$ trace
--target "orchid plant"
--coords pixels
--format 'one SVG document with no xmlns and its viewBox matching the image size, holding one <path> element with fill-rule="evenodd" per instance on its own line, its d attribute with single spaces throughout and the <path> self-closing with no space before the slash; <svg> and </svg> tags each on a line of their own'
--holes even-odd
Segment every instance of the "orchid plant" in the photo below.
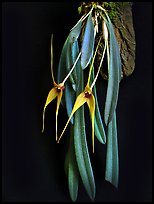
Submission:
<svg viewBox="0 0 154 204">
<path fill-rule="evenodd" d="M 94 154 L 94 141 L 95 135 L 99 142 L 105 145 L 107 143 L 105 179 L 111 183 L 117 188 L 118 186 L 119 175 L 117 129 L 116 118 L 116 109 L 118 97 L 119 85 L 121 78 L 121 64 L 119 47 L 114 32 L 113 25 L 107 12 L 104 8 L 97 4 L 92 4 L 90 10 L 80 18 L 76 25 L 71 29 L 62 49 L 58 67 L 57 84 L 55 81 L 53 71 L 53 34 L 51 38 L 51 70 L 53 85 L 54 86 L 50 91 L 47 97 L 43 113 L 43 132 L 44 128 L 45 111 L 48 104 L 57 98 L 56 119 L 56 141 L 59 143 L 70 121 L 70 140 L 65 162 L 65 170 L 68 177 L 68 184 L 70 196 L 73 201 L 76 201 L 78 193 L 79 177 L 80 175 L 84 186 L 90 198 L 94 201 L 96 190 L 95 181 L 89 154 L 86 136 L 84 108 L 83 104 L 87 103 L 91 117 L 92 131 L 92 150 Z M 105 56 L 107 56 L 108 76 L 108 82 L 104 113 L 104 117 L 101 113 L 97 98 L 96 84 L 103 62 Z M 60 103 L 66 109 L 68 116 L 68 120 L 60 136 L 58 136 L 57 125 L 57 120 Z M 98 68 L 95 68 L 95 60 L 98 54 L 98 50 L 100 46 L 103 46 L 103 50 Z M 89 68 L 89 73 L 87 82 L 84 88 L 84 74 L 86 68 Z M 107 127 L 105 132 L 104 124 Z M 102 32 L 102 36 L 98 34 Z"/>
</svg>

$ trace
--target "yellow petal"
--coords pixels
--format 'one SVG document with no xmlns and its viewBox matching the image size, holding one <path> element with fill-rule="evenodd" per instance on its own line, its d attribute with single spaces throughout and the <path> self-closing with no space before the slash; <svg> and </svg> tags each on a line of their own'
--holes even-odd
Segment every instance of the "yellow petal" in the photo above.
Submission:
<svg viewBox="0 0 154 204">
<path fill-rule="evenodd" d="M 77 98 L 73 108 L 72 113 L 71 113 L 69 118 L 63 130 L 63 131 L 60 136 L 58 140 L 58 144 L 65 131 L 69 123 L 69 122 L 71 119 L 73 115 L 76 111 L 78 109 L 85 103 L 87 99 L 85 98 L 85 94 L 83 91 Z"/>
<path fill-rule="evenodd" d="M 57 99 L 57 103 L 56 114 L 56 142 L 57 140 L 57 120 L 59 108 L 61 100 L 63 93 L 62 89 L 59 93 L 58 91 Z"/>
<path fill-rule="evenodd" d="M 58 93 L 56 88 L 55 87 L 51 89 L 47 97 L 47 99 L 44 107 L 43 114 L 43 124 L 42 133 L 44 130 L 44 119 L 46 106 L 53 100 L 55 99 Z"/>
<path fill-rule="evenodd" d="M 92 140 L 93 154 L 94 152 L 94 124 L 95 110 L 95 99 L 92 93 L 91 96 L 87 99 L 87 103 L 90 111 L 92 123 Z"/>
<path fill-rule="evenodd" d="M 92 94 L 92 91 L 90 87 L 88 86 L 90 85 L 86 85 L 84 93 L 85 92 L 89 92 L 89 94 Z"/>
</svg>

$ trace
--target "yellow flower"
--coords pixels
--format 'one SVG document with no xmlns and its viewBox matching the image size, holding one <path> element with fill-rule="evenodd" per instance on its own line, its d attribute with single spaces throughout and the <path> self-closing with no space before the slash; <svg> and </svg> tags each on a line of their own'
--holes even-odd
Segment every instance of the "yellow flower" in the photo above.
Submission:
<svg viewBox="0 0 154 204">
<path fill-rule="evenodd" d="M 63 91 L 65 88 L 65 86 L 64 85 L 67 80 L 74 69 L 75 65 L 76 67 L 77 62 L 79 59 L 81 55 L 81 51 L 79 54 L 75 62 L 74 63 L 74 64 L 67 75 L 64 79 L 62 83 L 57 84 L 54 79 L 53 70 L 53 49 L 52 45 L 53 39 L 53 34 L 51 37 L 51 69 L 52 79 L 54 87 L 52 88 L 48 94 L 44 108 L 43 113 L 43 124 L 42 133 L 44 130 L 44 122 L 45 112 L 47 105 L 51 102 L 57 97 L 57 101 L 56 116 L 56 142 L 57 140 L 57 120 L 59 108 L 63 93 Z"/>
<path fill-rule="evenodd" d="M 64 87 L 65 89 L 64 84 L 61 83 L 59 84 L 54 83 L 54 86 L 50 91 L 47 97 L 43 112 L 43 124 L 42 133 L 44 130 L 44 122 L 45 110 L 48 104 L 51 102 L 57 97 L 57 101 L 56 116 L 56 141 L 57 139 L 57 120 L 59 108 L 61 100 L 63 93 Z"/>
<path fill-rule="evenodd" d="M 64 83 L 57 84 L 54 79 L 53 70 L 53 50 L 52 46 L 53 38 L 53 34 L 51 37 L 51 71 L 53 83 L 54 87 L 52 88 L 48 94 L 44 108 L 43 113 L 43 124 L 42 133 L 44 130 L 44 123 L 45 111 L 48 104 L 51 103 L 57 96 L 57 101 L 56 116 L 56 141 L 57 139 L 57 120 L 59 108 L 61 100 L 63 93 L 63 91 L 65 87 L 64 88 Z"/>
</svg>

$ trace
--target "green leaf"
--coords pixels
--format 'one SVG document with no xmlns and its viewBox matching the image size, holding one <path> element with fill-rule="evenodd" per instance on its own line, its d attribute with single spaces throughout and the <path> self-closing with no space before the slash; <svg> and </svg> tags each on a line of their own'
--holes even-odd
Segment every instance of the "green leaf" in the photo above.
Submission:
<svg viewBox="0 0 154 204">
<path fill-rule="evenodd" d="M 68 47 L 68 38 L 67 38 L 63 46 L 60 57 L 58 66 L 57 77 L 57 82 L 58 84 L 62 82 L 66 76 L 67 75 L 66 62 L 66 55 Z M 64 107 L 66 106 L 66 104 L 63 96 L 61 102 Z M 64 93 L 65 95 L 65 90 Z"/>
<path fill-rule="evenodd" d="M 118 46 L 114 32 L 114 30 L 111 22 L 108 18 L 108 20 L 106 23 L 109 31 L 110 37 L 110 51 L 108 73 L 108 83 L 106 100 L 105 105 L 104 117 L 106 125 L 112 120 L 114 112 L 116 108 L 117 104 L 119 89 L 119 84 L 121 77 L 121 64 L 119 47 Z M 108 50 L 108 45 L 107 48 Z"/>
<path fill-rule="evenodd" d="M 75 75 L 74 77 L 76 81 L 75 80 L 76 84 L 76 92 L 79 88 L 80 86 L 80 82 L 81 78 L 80 80 L 80 74 L 82 70 L 81 65 L 81 60 L 79 57 L 78 63 L 76 65 L 75 69 L 75 73 L 76 77 Z M 78 55 L 79 53 L 79 47 L 77 40 L 74 44 L 74 50 L 74 56 L 78 56 Z M 75 54 L 76 53 L 78 53 L 78 54 L 77 54 Z M 76 60 L 76 57 L 75 58 Z"/>
<path fill-rule="evenodd" d="M 81 65 L 82 69 L 85 69 L 88 65 L 89 64 L 93 54 L 94 44 L 94 25 L 92 19 L 92 15 L 90 14 L 87 20 L 86 27 L 85 26 L 84 36 L 83 38 L 81 52 L 82 52 L 81 57 Z"/>
<path fill-rule="evenodd" d="M 95 135 L 100 142 L 100 143 L 105 144 L 106 142 L 106 136 L 102 120 L 99 108 L 99 106 L 97 98 L 96 86 L 93 87 L 93 92 L 95 99 L 95 118 L 94 125 L 95 131 Z M 91 83 L 93 82 L 94 78 L 94 68 L 93 66 L 91 78 Z"/>
<path fill-rule="evenodd" d="M 58 83 L 61 83 L 67 75 L 70 70 L 71 67 L 74 63 L 79 53 L 79 49 L 77 39 L 79 36 L 81 29 L 81 23 L 80 21 L 72 30 L 66 40 L 63 46 L 59 62 L 58 69 L 57 79 Z M 77 80 L 78 77 L 76 73 L 77 71 L 75 70 L 79 68 L 79 63 L 81 62 L 78 62 L 75 68 L 74 74 L 71 74 L 69 78 L 71 82 L 70 84 L 69 79 L 65 85 L 64 97 L 62 99 L 62 104 L 65 108 L 66 106 L 68 116 L 69 116 L 72 110 L 73 105 L 75 100 L 75 94 L 73 90 L 73 88 L 76 89 L 75 84 Z M 71 119 L 71 123 L 73 124 L 73 116 Z M 75 76 L 75 80 L 74 78 Z M 72 88 L 70 87 L 72 86 Z M 65 97 L 65 101 L 64 99 Z"/>
<path fill-rule="evenodd" d="M 79 77 L 80 71 L 80 59 L 79 59 L 73 72 L 70 76 L 70 77 L 72 80 L 66 82 L 65 87 L 65 100 L 68 116 L 70 116 L 75 100 L 75 92 L 79 85 L 80 81 L 80 75 Z M 67 59 L 67 64 L 66 68 L 67 68 L 71 65 L 70 62 L 73 65 L 79 53 L 79 49 L 78 42 L 76 41 L 70 46 L 71 48 L 70 54 Z M 74 118 L 73 116 L 71 119 L 71 123 L 73 124 Z M 68 69 L 67 71 L 69 71 Z"/>
<path fill-rule="evenodd" d="M 76 41 L 68 47 L 66 61 L 67 65 L 66 66 L 67 72 L 69 72 L 71 67 L 72 67 L 76 60 L 79 54 L 79 50 L 78 41 Z M 74 69 L 69 78 L 71 82 L 73 89 L 76 91 L 77 88 L 79 83 L 78 69 L 80 69 L 80 59 L 79 59 Z"/>
<path fill-rule="evenodd" d="M 58 69 L 57 79 L 58 83 L 61 83 L 68 73 L 69 69 L 70 71 L 71 66 L 69 67 L 67 67 L 68 60 L 69 62 L 70 60 L 70 65 L 72 61 L 71 62 L 70 57 L 74 59 L 75 56 L 77 51 L 77 45 L 73 46 L 75 47 L 72 46 L 74 42 L 76 42 L 80 34 L 81 30 L 82 22 L 79 22 L 71 31 L 68 36 L 63 46 L 59 62 Z"/>
<path fill-rule="evenodd" d="M 76 161 L 74 146 L 73 127 L 74 128 L 71 124 L 71 130 L 70 143 L 68 153 L 68 169 L 67 167 L 68 171 L 68 183 L 70 196 L 72 200 L 72 201 L 76 201 L 78 193 L 78 169 Z"/>
<path fill-rule="evenodd" d="M 116 114 L 114 111 L 114 115 L 112 120 L 108 125 L 107 143 L 107 148 L 106 163 L 105 180 L 109 181 L 111 183 L 117 188 L 118 188 L 119 172 L 119 166 L 118 149 L 117 132 L 116 118 Z"/>
<path fill-rule="evenodd" d="M 72 111 L 75 100 L 75 93 L 72 87 L 70 82 L 68 81 L 65 85 L 65 89 L 64 94 L 66 106 L 68 117 L 69 117 Z M 73 125 L 74 121 L 74 115 L 71 119 L 71 122 Z"/>
<path fill-rule="evenodd" d="M 65 173 L 68 177 L 68 170 L 69 156 L 69 152 L 67 152 L 66 155 L 64 163 L 64 167 Z"/>
<path fill-rule="evenodd" d="M 92 200 L 95 198 L 95 182 L 92 168 L 89 155 L 86 138 L 85 126 L 84 113 L 84 106 L 80 107 L 75 113 L 74 120 L 74 137 L 75 153 L 78 167 L 81 177 L 83 184 L 89 196 Z M 80 80 L 81 78 L 80 86 L 77 92 L 77 96 L 78 95 L 83 91 L 83 74 L 81 70 L 81 75 Z"/>
<path fill-rule="evenodd" d="M 72 43 L 76 41 L 77 41 L 78 38 L 80 34 L 82 25 L 82 21 L 79 21 L 77 25 L 74 27 L 73 28 L 70 33 L 69 35 L 70 43 Z"/>
<path fill-rule="evenodd" d="M 62 49 L 62 50 L 59 62 L 58 68 L 57 79 L 58 83 L 61 83 L 63 80 L 65 76 L 66 78 L 67 73 L 67 69 L 66 68 L 67 64 L 66 59 L 66 54 L 68 49 L 69 43 L 69 39 L 67 38 Z M 72 88 L 71 84 L 68 79 L 68 82 L 65 84 L 65 88 L 64 93 L 62 99 L 62 104 L 65 108 L 66 107 L 67 112 L 68 116 L 69 116 L 72 110 L 73 105 L 75 100 L 75 93 Z M 73 124 L 73 116 L 71 119 L 71 123 Z"/>
<path fill-rule="evenodd" d="M 71 31 L 68 37 L 69 41 L 68 39 L 68 48 L 66 54 L 66 61 L 67 63 L 66 68 L 68 72 L 69 72 L 71 68 L 76 60 L 77 56 L 78 56 L 79 52 L 78 42 L 77 41 L 81 31 L 82 21 L 80 21 Z M 76 70 L 78 66 L 79 62 L 74 69 L 72 73 L 69 78 L 72 84 L 73 89 L 76 91 L 76 78 L 77 78 L 76 74 Z"/>
</svg>

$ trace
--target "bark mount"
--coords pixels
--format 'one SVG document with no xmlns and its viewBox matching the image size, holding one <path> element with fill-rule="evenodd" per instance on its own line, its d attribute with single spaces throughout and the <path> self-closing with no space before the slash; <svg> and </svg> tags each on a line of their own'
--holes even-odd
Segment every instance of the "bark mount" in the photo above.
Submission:
<svg viewBox="0 0 154 204">
<path fill-rule="evenodd" d="M 83 14 L 86 12 L 88 12 L 90 7 L 95 4 L 96 5 L 101 5 L 108 13 L 110 17 L 114 27 L 115 33 L 120 50 L 121 59 L 122 65 L 122 78 L 125 78 L 132 74 L 134 70 L 135 66 L 135 48 L 136 50 L 135 34 L 133 24 L 132 5 L 134 4 L 131 2 L 82 2 L 79 8 L 78 9 L 79 13 Z M 103 79 L 107 79 L 106 70 L 102 66 L 101 73 Z"/>
</svg>

